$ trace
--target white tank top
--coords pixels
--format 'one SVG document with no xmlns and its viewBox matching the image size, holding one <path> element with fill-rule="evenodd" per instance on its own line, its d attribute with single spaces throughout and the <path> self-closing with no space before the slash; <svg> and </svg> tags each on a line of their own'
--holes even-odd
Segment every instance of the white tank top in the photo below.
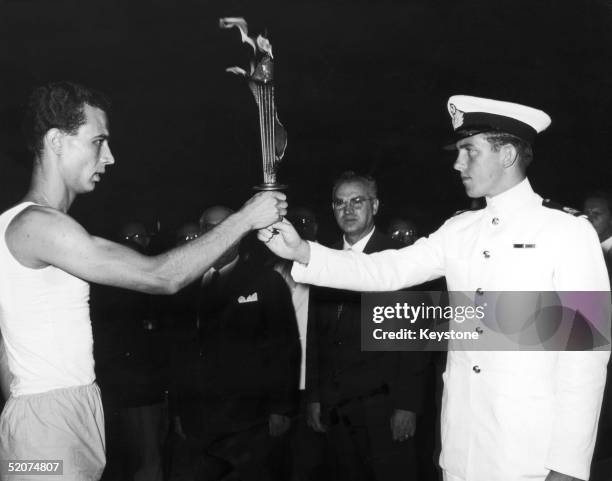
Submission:
<svg viewBox="0 0 612 481">
<path fill-rule="evenodd" d="M 15 396 L 44 392 L 54 389 L 89 384 L 94 381 L 93 339 L 89 311 L 89 284 L 53 266 L 37 269 L 25 267 L 16 260 L 8 249 L 5 236 L 7 227 L 16 215 L 34 203 L 24 202 L 4 212 L 0 217 L 0 328 L 7 352 L 9 369 L 13 377 L 10 388 L 11 394 Z"/>
</svg>

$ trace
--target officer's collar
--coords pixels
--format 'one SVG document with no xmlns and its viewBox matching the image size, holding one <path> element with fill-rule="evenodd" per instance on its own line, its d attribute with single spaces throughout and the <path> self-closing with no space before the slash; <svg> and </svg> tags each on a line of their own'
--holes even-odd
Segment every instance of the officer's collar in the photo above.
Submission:
<svg viewBox="0 0 612 481">
<path fill-rule="evenodd" d="M 528 201 L 533 198 L 534 192 L 530 184 L 529 180 L 526 178 L 521 182 L 507 190 L 493 197 L 486 197 L 487 208 L 497 211 L 502 211 L 510 209 L 513 210 L 518 206 Z"/>
</svg>

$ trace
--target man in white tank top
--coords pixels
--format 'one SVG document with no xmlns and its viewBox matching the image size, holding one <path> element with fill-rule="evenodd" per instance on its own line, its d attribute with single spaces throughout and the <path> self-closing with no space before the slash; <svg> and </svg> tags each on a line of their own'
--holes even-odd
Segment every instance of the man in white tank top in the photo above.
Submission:
<svg viewBox="0 0 612 481">
<path fill-rule="evenodd" d="M 220 255 L 251 230 L 268 226 L 286 214 L 285 194 L 274 192 L 257 193 L 238 211 L 214 229 L 191 242 L 157 256 L 146 256 L 119 244 L 91 235 L 67 213 L 77 195 L 93 191 L 108 167 L 116 162 L 109 147 L 108 101 L 99 93 L 69 82 L 58 82 L 38 88 L 31 95 L 25 122 L 28 145 L 34 156 L 31 186 L 22 202 L 0 215 L 0 328 L 6 353 L 0 371 L 11 373 L 10 397 L 0 418 L 0 460 L 62 460 L 64 480 L 95 480 L 100 478 L 105 464 L 103 415 L 98 388 L 95 384 L 91 327 L 89 315 L 89 281 L 154 294 L 173 294 L 202 275 Z M 12 479 L 30 479 L 26 476 Z"/>
</svg>

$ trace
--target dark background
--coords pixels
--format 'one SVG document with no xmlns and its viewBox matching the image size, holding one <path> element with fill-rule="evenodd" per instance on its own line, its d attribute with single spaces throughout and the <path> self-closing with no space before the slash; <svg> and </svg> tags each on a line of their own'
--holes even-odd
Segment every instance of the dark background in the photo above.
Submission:
<svg viewBox="0 0 612 481">
<path fill-rule="evenodd" d="M 530 178 L 541 195 L 578 208 L 586 189 L 611 186 L 612 8 L 602 0 L 480 0 L 226 1 L 160 0 L 0 0 L 0 209 L 16 203 L 27 189 L 30 161 L 20 134 L 21 109 L 31 88 L 51 80 L 71 79 L 104 91 L 112 97 L 111 144 L 116 160 L 94 194 L 81 197 L 72 208 L 73 215 L 94 233 L 111 236 L 122 221 L 141 218 L 152 226 L 158 219 L 166 233 L 199 215 L 204 207 L 219 203 L 237 207 L 251 194 L 250 187 L 260 182 L 260 148 L 256 105 L 243 79 L 224 72 L 227 66 L 246 66 L 251 48 L 240 43 L 239 31 L 218 29 L 219 16 L 245 16 L 252 35 L 267 30 L 275 52 L 277 110 L 290 138 L 280 178 L 290 185 L 290 202 L 313 206 L 324 227 L 323 239 L 334 232 L 330 206 L 330 186 L 336 175 L 349 168 L 374 174 L 379 179 L 382 222 L 395 212 L 416 218 L 426 231 L 469 203 L 453 167 L 453 154 L 440 150 L 451 129 L 445 103 L 449 95 L 461 93 L 514 101 L 541 108 L 552 116 L 552 126 L 538 141 Z"/>
</svg>

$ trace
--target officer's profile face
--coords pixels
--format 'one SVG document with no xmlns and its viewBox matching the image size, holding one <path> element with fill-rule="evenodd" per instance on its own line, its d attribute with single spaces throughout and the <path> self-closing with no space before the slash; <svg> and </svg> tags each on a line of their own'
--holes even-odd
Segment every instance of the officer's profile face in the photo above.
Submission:
<svg viewBox="0 0 612 481">
<path fill-rule="evenodd" d="M 584 203 L 583 210 L 592 224 L 600 238 L 612 229 L 612 214 L 605 199 L 594 197 L 588 197 Z"/>
<path fill-rule="evenodd" d="M 462 182 L 466 190 L 467 195 L 472 198 L 497 195 L 505 190 L 505 186 L 502 183 L 504 172 L 501 150 L 497 152 L 493 150 L 492 145 L 489 143 L 484 134 L 478 134 L 461 140 L 456 143 L 458 153 L 454 165 L 454 169 L 460 172 Z"/>
<path fill-rule="evenodd" d="M 370 190 L 367 185 L 360 181 L 350 181 L 339 184 L 334 193 L 332 202 L 334 215 L 338 225 L 345 235 L 349 236 L 356 241 L 368 234 L 374 225 L 374 217 L 377 212 L 379 203 Z"/>
</svg>

